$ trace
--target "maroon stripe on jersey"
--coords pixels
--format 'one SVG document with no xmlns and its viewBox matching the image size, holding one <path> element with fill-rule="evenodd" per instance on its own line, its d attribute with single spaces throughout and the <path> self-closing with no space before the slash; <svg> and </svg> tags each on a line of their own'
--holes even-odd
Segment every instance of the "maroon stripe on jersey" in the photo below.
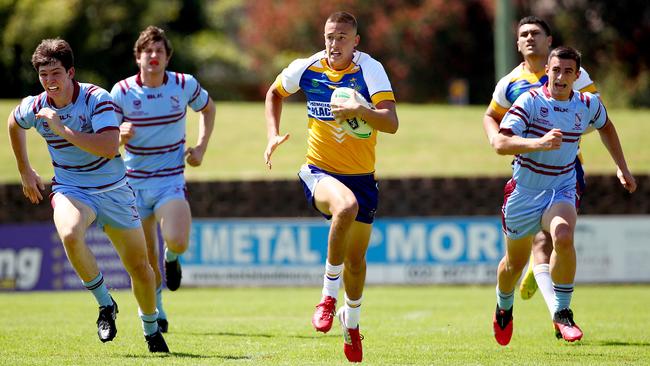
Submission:
<svg viewBox="0 0 650 366">
<path fill-rule="evenodd" d="M 119 179 L 111 183 L 99 186 L 75 186 L 75 188 L 86 189 L 100 189 L 107 188 L 118 183 L 119 183 L 125 179 L 126 175 L 124 175 Z M 56 181 L 53 177 L 52 181 L 52 185 L 60 185 L 60 183 L 56 182 Z"/>
<path fill-rule="evenodd" d="M 56 167 L 67 169 L 80 169 L 92 166 L 98 164 L 102 162 L 102 160 L 108 160 L 108 159 L 101 157 L 89 163 L 84 165 L 72 166 L 61 165 L 57 163 L 54 161 L 52 161 L 53 165 Z"/>
<path fill-rule="evenodd" d="M 75 146 L 71 143 L 63 143 L 65 144 L 55 145 L 50 144 L 50 148 L 51 147 L 54 149 L 60 149 L 72 146 Z"/>
<path fill-rule="evenodd" d="M 569 167 L 575 167 L 575 160 L 571 162 L 571 163 L 564 166 L 557 166 L 540 163 L 532 159 L 524 157 L 520 155 L 516 155 L 516 158 L 523 161 L 530 163 L 538 167 L 548 169 L 552 169 L 561 170 L 565 169 Z"/>
<path fill-rule="evenodd" d="M 95 111 L 92 115 L 93 116 L 95 116 L 108 111 L 112 111 L 116 110 L 112 107 L 107 107 L 100 110 Z"/>
<path fill-rule="evenodd" d="M 94 166 L 89 167 L 85 167 L 92 164 L 86 164 L 88 165 L 78 167 L 72 166 L 64 166 L 60 165 L 54 161 L 52 161 L 53 166 L 59 168 L 71 171 L 80 172 L 88 172 L 96 170 L 100 168 L 106 164 L 111 160 L 109 159 L 103 158 L 102 157 L 100 162 Z"/>
<path fill-rule="evenodd" d="M 533 123 L 530 127 L 530 128 L 534 128 L 538 130 L 540 130 L 546 133 L 547 131 L 548 133 L 551 129 L 545 127 L 538 124 Z M 564 137 L 565 136 L 577 137 L 582 135 L 582 133 L 578 132 L 577 133 L 573 132 L 569 132 L 561 131 Z"/>
<path fill-rule="evenodd" d="M 108 126 L 104 127 L 95 132 L 97 134 L 104 133 L 102 132 L 113 130 L 119 130 L 119 127 L 113 126 Z"/>
<path fill-rule="evenodd" d="M 156 174 L 145 176 L 137 176 L 127 173 L 127 177 L 134 179 L 146 179 L 150 178 L 167 177 L 177 175 L 181 175 L 183 174 L 183 171 L 178 172 L 163 174 Z"/>
<path fill-rule="evenodd" d="M 199 84 L 197 82 L 197 87 L 191 98 L 189 102 L 190 104 L 194 102 L 199 96 L 200 94 L 200 90 L 201 88 Z"/>
<path fill-rule="evenodd" d="M 526 117 L 523 115 L 519 113 L 512 108 L 507 112 L 509 113 L 517 116 L 521 118 L 527 127 L 528 125 L 529 127 L 529 123 Z"/>
<path fill-rule="evenodd" d="M 105 101 L 100 103 L 95 106 L 95 109 L 97 109 L 105 105 L 110 105 L 114 107 L 116 107 L 115 103 L 112 101 Z"/>
<path fill-rule="evenodd" d="M 177 170 L 182 169 L 180 170 L 184 169 L 185 165 L 180 165 L 182 166 L 176 166 L 178 167 L 160 169 L 155 171 L 138 170 L 134 169 L 129 169 L 128 168 L 127 173 L 136 174 L 155 174 L 161 172 L 168 172 Z"/>
<path fill-rule="evenodd" d="M 525 115 L 528 118 L 530 118 L 530 116 L 527 111 L 522 108 L 521 107 L 517 105 L 513 105 L 512 108 L 513 108 Z"/>
<path fill-rule="evenodd" d="M 125 117 L 124 120 L 133 122 L 134 125 L 140 127 L 148 127 L 162 125 L 169 124 L 177 122 L 181 120 L 185 117 L 185 112 L 186 111 L 182 112 L 178 118 L 170 120 L 165 121 L 165 120 L 159 117 L 157 118 L 147 118 L 142 120 L 152 120 L 151 122 L 147 122 L 135 120 L 128 118 Z M 164 118 L 168 118 L 170 117 L 166 117 Z"/>
<path fill-rule="evenodd" d="M 132 150 L 128 148 L 125 148 L 126 151 L 134 155 L 142 156 L 159 155 L 168 153 L 176 151 L 181 148 L 181 146 L 177 146 L 175 147 L 164 150 L 148 152 L 144 152 Z"/>
<path fill-rule="evenodd" d="M 184 89 L 185 83 L 185 75 L 181 73 L 180 75 L 181 81 L 181 88 Z"/>
<path fill-rule="evenodd" d="M 580 137 L 574 139 L 568 138 L 562 138 L 562 142 L 573 143 L 580 141 Z M 545 133 L 543 133 L 533 130 L 528 130 L 528 133 L 535 136 L 541 137 L 545 135 Z"/>
<path fill-rule="evenodd" d="M 199 112 L 206 108 L 210 100 L 209 96 L 206 100 L 206 101 L 203 107 L 202 107 L 198 110 Z"/>
<path fill-rule="evenodd" d="M 118 83 L 118 84 L 123 94 L 125 95 L 128 89 L 128 85 L 125 80 L 123 80 Z"/>
<path fill-rule="evenodd" d="M 558 176 L 572 171 L 576 168 L 572 167 L 567 169 L 563 171 L 555 172 L 549 172 L 541 170 L 535 168 L 530 165 L 517 161 L 515 162 L 521 166 L 521 167 L 526 168 L 537 174 L 552 176 Z"/>
<path fill-rule="evenodd" d="M 126 144 L 125 147 L 128 148 L 135 150 L 153 150 L 167 148 L 174 147 L 181 144 L 185 143 L 185 139 L 184 138 L 179 141 L 175 143 L 167 145 L 162 146 L 148 147 L 143 147 L 135 146 L 130 144 Z"/>
<path fill-rule="evenodd" d="M 176 72 L 174 72 L 175 80 L 175 82 L 178 86 L 179 82 L 179 74 Z"/>
<path fill-rule="evenodd" d="M 125 116 L 125 120 L 133 122 L 141 122 L 156 121 L 165 119 L 172 118 L 182 117 L 185 113 L 186 112 L 180 112 L 180 113 L 169 115 L 157 116 L 153 117 L 137 118 L 133 117 Z"/>
<path fill-rule="evenodd" d="M 44 96 L 45 92 L 43 92 L 36 98 L 34 100 L 32 104 L 32 110 L 34 114 L 37 114 L 40 108 L 40 103 Z"/>
<path fill-rule="evenodd" d="M 98 88 L 97 86 L 93 85 L 86 90 L 85 104 L 88 105 L 89 101 L 89 100 L 91 96 Z"/>
</svg>

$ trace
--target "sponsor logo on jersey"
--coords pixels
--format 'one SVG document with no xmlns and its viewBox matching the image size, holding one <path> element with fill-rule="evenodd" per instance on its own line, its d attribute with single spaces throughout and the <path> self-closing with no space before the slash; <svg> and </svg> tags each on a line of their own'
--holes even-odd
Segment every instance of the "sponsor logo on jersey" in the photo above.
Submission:
<svg viewBox="0 0 650 366">
<path fill-rule="evenodd" d="M 309 101 L 307 104 L 308 111 L 308 115 L 315 118 L 319 119 L 324 118 L 332 118 L 331 110 L 329 102 Z"/>
<path fill-rule="evenodd" d="M 563 113 L 568 112 L 568 108 L 564 108 L 556 106 L 554 106 L 553 109 L 555 112 L 561 112 Z"/>
<path fill-rule="evenodd" d="M 147 94 L 147 99 L 151 100 L 154 99 L 158 99 L 163 97 L 163 93 L 159 93 L 155 94 Z"/>
</svg>

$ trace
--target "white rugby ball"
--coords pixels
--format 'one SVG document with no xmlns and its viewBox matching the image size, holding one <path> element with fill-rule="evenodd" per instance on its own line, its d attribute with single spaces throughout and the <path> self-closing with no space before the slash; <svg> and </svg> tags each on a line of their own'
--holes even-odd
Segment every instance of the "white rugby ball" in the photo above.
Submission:
<svg viewBox="0 0 650 366">
<path fill-rule="evenodd" d="M 355 117 L 344 121 L 338 121 L 347 134 L 358 139 L 366 139 L 371 137 L 375 130 L 363 119 Z M 355 89 L 344 87 L 339 87 L 334 90 L 331 96 L 331 103 L 338 104 L 343 104 L 349 99 L 353 98 L 360 104 L 367 108 L 372 109 L 372 105 L 357 91 Z"/>
</svg>

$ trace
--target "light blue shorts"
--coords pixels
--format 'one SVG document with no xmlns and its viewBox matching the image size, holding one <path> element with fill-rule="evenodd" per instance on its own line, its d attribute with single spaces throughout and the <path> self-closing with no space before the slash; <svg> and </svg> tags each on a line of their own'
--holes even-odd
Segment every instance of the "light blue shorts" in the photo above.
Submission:
<svg viewBox="0 0 650 366">
<path fill-rule="evenodd" d="M 142 218 L 146 218 L 153 214 L 159 207 L 172 200 L 188 200 L 188 193 L 185 184 L 178 184 L 165 187 L 157 188 L 139 189 L 135 189 L 137 210 Z"/>
<path fill-rule="evenodd" d="M 541 230 L 541 220 L 544 213 L 552 206 L 560 202 L 566 202 L 572 205 L 576 206 L 576 186 L 571 186 L 558 189 L 536 190 L 527 188 L 517 185 L 515 181 L 511 179 L 506 185 L 504 189 L 504 202 L 502 208 L 502 229 L 507 237 L 513 239 L 517 239 L 535 234 Z"/>
<path fill-rule="evenodd" d="M 105 192 L 92 194 L 87 190 L 69 186 L 57 186 L 54 193 L 52 194 L 51 203 L 54 208 L 55 204 L 54 197 L 59 194 L 72 198 L 90 207 L 95 212 L 97 225 L 102 229 L 106 225 L 119 229 L 131 229 L 141 227 L 140 217 L 136 208 L 135 195 L 130 185 L 126 184 L 118 188 Z"/>
</svg>

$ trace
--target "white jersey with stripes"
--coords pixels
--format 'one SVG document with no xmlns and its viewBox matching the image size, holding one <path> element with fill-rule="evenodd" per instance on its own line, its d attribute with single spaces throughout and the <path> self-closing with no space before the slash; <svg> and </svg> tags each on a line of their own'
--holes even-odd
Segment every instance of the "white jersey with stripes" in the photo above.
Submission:
<svg viewBox="0 0 650 366">
<path fill-rule="evenodd" d="M 44 92 L 36 96 L 29 96 L 23 99 L 19 106 L 13 111 L 14 119 L 21 128 L 28 129 L 34 127 L 41 136 L 46 140 L 54 169 L 54 176 L 52 180 L 52 188 L 54 192 L 63 185 L 85 189 L 95 193 L 111 190 L 126 184 L 124 163 L 119 154 L 111 159 L 92 154 L 79 148 L 51 131 L 46 121 L 41 118 L 36 118 L 36 114 L 43 108 L 50 108 L 56 112 L 63 125 L 72 130 L 87 133 L 99 133 L 109 130 L 119 130 L 118 124 L 115 113 L 115 106 L 108 92 L 101 88 L 92 84 L 80 83 L 73 80 L 73 95 L 71 103 L 61 108 L 56 108 L 53 101 Z"/>
<path fill-rule="evenodd" d="M 598 129 L 604 127 L 607 120 L 607 113 L 599 98 L 590 92 L 582 93 L 574 90 L 567 101 L 554 100 L 551 96 L 546 85 L 529 91 L 519 97 L 505 115 L 500 125 L 500 131 L 510 133 L 526 138 L 538 138 L 545 135 L 550 130 L 556 128 L 561 130 L 563 135 L 561 147 L 557 150 L 547 151 L 539 151 L 515 155 L 513 178 L 518 184 L 526 188 L 542 190 L 549 189 L 560 189 L 576 185 L 575 159 L 581 136 L 590 125 Z"/>
<path fill-rule="evenodd" d="M 184 154 L 187 105 L 195 111 L 200 111 L 207 106 L 209 99 L 207 92 L 192 75 L 166 71 L 162 85 L 154 88 L 144 86 L 139 74 L 130 77 L 115 84 L 111 91 L 114 101 L 119 122 L 132 122 L 135 131 L 134 135 L 125 145 L 125 161 L 129 182 L 135 189 L 155 188 L 184 183 Z"/>
</svg>

